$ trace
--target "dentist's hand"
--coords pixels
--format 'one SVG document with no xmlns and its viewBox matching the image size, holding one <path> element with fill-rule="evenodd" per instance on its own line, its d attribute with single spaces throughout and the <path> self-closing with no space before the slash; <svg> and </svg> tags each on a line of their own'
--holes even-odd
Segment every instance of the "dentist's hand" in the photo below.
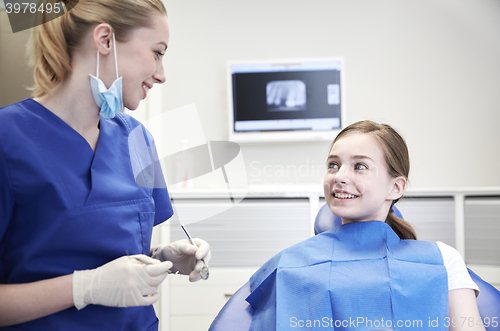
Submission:
<svg viewBox="0 0 500 331">
<path fill-rule="evenodd" d="M 200 272 L 203 267 L 210 262 L 211 256 L 210 247 L 207 242 L 198 238 L 192 239 L 198 247 L 192 245 L 188 239 L 179 240 L 172 243 L 157 246 L 152 249 L 152 257 L 161 261 L 171 261 L 173 265 L 171 272 L 175 273 L 178 272 L 184 275 L 189 275 L 189 280 L 192 282 L 197 281 L 201 279 Z M 206 262 L 201 261 L 202 259 Z"/>
<path fill-rule="evenodd" d="M 172 266 L 172 262 L 162 262 L 144 255 L 133 255 L 131 256 L 124 256 L 114 260 L 96 269 L 88 270 L 74 271 L 73 276 L 73 298 L 76 308 L 81 309 L 90 304 L 94 304 L 115 307 L 122 307 L 145 306 L 150 305 L 157 301 L 159 297 L 157 290 L 159 285 L 166 277 Z"/>
</svg>

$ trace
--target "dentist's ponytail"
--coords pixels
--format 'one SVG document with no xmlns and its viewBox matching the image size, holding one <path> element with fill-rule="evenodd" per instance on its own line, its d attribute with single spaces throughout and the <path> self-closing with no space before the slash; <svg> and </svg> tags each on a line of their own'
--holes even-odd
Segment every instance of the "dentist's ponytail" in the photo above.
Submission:
<svg viewBox="0 0 500 331">
<path fill-rule="evenodd" d="M 377 140 L 383 150 L 389 173 L 394 178 L 403 176 L 407 181 L 409 175 L 410 167 L 408 148 L 404 140 L 399 133 L 390 126 L 386 124 L 380 124 L 370 121 L 361 121 L 353 124 L 342 130 L 332 143 L 332 147 L 336 141 L 350 133 L 365 133 L 369 134 Z M 401 239 L 417 239 L 415 231 L 409 223 L 398 217 L 392 211 L 392 206 L 400 199 L 396 199 L 392 203 L 390 210 L 385 221 Z"/>
</svg>

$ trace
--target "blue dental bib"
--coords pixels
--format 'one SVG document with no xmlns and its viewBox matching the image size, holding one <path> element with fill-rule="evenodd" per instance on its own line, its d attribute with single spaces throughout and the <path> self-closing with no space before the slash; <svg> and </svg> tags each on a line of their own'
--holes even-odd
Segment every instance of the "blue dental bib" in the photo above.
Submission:
<svg viewBox="0 0 500 331">
<path fill-rule="evenodd" d="M 250 279 L 251 293 L 246 299 L 255 310 L 250 330 L 316 330 L 320 329 L 339 330 L 446 330 L 445 319 L 448 314 L 448 293 L 447 274 L 440 251 L 435 243 L 411 240 L 401 240 L 386 223 L 377 221 L 346 224 L 311 238 L 282 251 L 261 267 Z"/>
</svg>

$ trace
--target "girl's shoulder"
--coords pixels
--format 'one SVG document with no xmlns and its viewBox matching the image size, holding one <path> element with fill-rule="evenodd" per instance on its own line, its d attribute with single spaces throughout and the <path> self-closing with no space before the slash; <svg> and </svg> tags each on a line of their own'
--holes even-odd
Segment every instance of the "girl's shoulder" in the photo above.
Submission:
<svg viewBox="0 0 500 331">
<path fill-rule="evenodd" d="M 474 289 L 476 292 L 476 297 L 479 292 L 479 287 L 474 282 L 471 278 L 468 271 L 463 258 L 459 252 L 453 247 L 442 242 L 436 242 L 437 245 L 442 255 L 444 265 L 446 268 L 448 276 L 448 291 L 463 288 Z"/>
<path fill-rule="evenodd" d="M 459 252 L 455 248 L 440 241 L 436 242 L 436 243 L 443 257 L 443 261 L 446 263 L 456 263 L 462 261 L 463 263 L 463 259 Z"/>
</svg>

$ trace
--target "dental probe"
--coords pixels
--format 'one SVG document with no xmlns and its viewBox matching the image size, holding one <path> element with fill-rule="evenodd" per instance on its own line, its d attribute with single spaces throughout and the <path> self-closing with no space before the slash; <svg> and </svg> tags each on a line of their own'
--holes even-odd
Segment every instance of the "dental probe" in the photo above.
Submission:
<svg viewBox="0 0 500 331">
<path fill-rule="evenodd" d="M 201 261 L 206 265 L 201 269 L 200 274 L 200 275 L 203 280 L 207 280 L 209 276 L 209 271 L 208 266 L 202 257 Z M 198 247 L 183 224 L 180 224 L 181 227 L 190 241 L 193 246 Z"/>
</svg>

